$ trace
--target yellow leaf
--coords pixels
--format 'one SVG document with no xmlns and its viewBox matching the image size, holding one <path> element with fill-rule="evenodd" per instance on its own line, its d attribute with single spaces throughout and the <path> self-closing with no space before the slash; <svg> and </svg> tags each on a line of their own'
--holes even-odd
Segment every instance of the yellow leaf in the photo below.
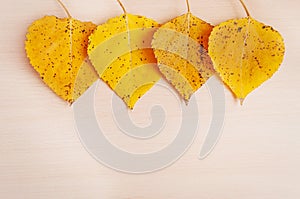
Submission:
<svg viewBox="0 0 300 199">
<path fill-rule="evenodd" d="M 152 43 L 153 49 L 158 62 L 159 69 L 165 77 L 175 88 L 183 98 L 187 102 L 193 93 L 199 89 L 213 74 L 213 68 L 211 60 L 207 53 L 208 43 L 208 38 L 213 27 L 209 24 L 188 12 L 188 13 L 174 19 L 161 26 L 155 34 Z"/>
<path fill-rule="evenodd" d="M 129 108 L 133 108 L 135 104 L 160 78 L 160 76 L 155 69 L 156 65 L 156 61 L 151 46 L 151 42 L 154 32 L 158 26 L 158 23 L 151 19 L 141 16 L 125 13 L 123 15 L 110 19 L 105 23 L 98 26 L 96 30 L 89 38 L 88 55 L 98 74 L 104 82 L 108 84 L 110 88 L 114 90 L 117 95 L 122 98 Z"/>
<path fill-rule="evenodd" d="M 241 99 L 241 103 L 249 93 L 259 86 L 265 81 L 269 79 L 278 69 L 283 60 L 285 48 L 282 35 L 271 27 L 264 24 L 250 17 L 249 12 L 246 10 L 248 17 L 240 19 L 235 19 L 224 22 L 214 28 L 209 39 L 209 54 L 213 62 L 216 71 L 218 72 L 224 83 L 228 85 L 237 98 Z"/>
<path fill-rule="evenodd" d="M 28 28 L 27 38 L 25 45 L 26 52 L 31 64 L 46 84 L 59 96 L 66 101 L 72 103 L 97 79 L 97 75 L 93 70 L 87 59 L 87 53 L 88 37 L 97 26 L 89 22 L 82 22 L 70 17 L 61 19 L 54 16 L 46 16 L 36 21 Z"/>
</svg>

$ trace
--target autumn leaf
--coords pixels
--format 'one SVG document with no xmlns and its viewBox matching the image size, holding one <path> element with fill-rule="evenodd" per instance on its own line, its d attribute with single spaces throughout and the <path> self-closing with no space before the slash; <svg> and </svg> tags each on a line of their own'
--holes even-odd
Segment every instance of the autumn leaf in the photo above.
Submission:
<svg viewBox="0 0 300 199">
<path fill-rule="evenodd" d="M 119 97 L 121 97 L 128 107 L 132 109 L 137 101 L 160 79 L 159 73 L 155 70 L 156 64 L 156 60 L 151 47 L 151 42 L 153 34 L 158 26 L 158 23 L 151 19 L 142 16 L 134 15 L 127 13 L 120 1 L 118 1 L 123 8 L 124 14 L 110 19 L 105 23 L 98 26 L 94 33 L 89 38 L 88 54 L 90 59 L 98 74 Z"/>
<path fill-rule="evenodd" d="M 93 70 L 87 59 L 87 53 L 88 37 L 97 26 L 90 22 L 83 22 L 73 19 L 63 4 L 59 1 L 68 15 L 68 18 L 58 18 L 54 16 L 46 16 L 33 22 L 29 28 L 26 36 L 25 49 L 31 64 L 46 84 L 59 96 L 66 101 L 70 103 L 74 102 L 97 78 L 97 74 Z"/>
<path fill-rule="evenodd" d="M 173 19 L 160 27 L 154 35 L 154 38 L 152 44 L 153 49 L 158 62 L 158 68 L 168 81 L 170 82 L 183 98 L 186 102 L 190 99 L 191 95 L 201 87 L 213 74 L 213 68 L 211 60 L 207 53 L 208 43 L 208 38 L 212 30 L 213 26 L 191 14 L 188 1 L 187 0 L 188 9 L 188 13 Z"/>
<path fill-rule="evenodd" d="M 211 57 L 216 71 L 218 72 L 224 83 L 228 85 L 237 98 L 241 99 L 241 104 L 247 95 L 271 77 L 277 71 L 283 60 L 285 49 L 283 39 L 279 32 L 268 26 L 252 18 L 249 13 L 242 0 L 241 2 L 245 9 L 248 16 L 246 18 L 229 20 L 220 24 L 214 28 L 209 39 L 209 54 Z"/>
</svg>

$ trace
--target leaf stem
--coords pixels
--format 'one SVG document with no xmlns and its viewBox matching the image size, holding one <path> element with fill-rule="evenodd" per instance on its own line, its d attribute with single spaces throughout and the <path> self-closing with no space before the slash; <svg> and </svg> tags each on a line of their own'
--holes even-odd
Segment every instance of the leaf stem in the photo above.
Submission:
<svg viewBox="0 0 300 199">
<path fill-rule="evenodd" d="M 62 6 L 68 17 L 68 18 L 72 18 L 72 17 L 70 13 L 66 7 L 62 2 L 61 0 L 57 0 L 58 3 Z"/>
<path fill-rule="evenodd" d="M 121 1 L 119 0 L 117 0 L 117 1 L 121 7 L 125 15 L 127 13 L 125 8 Z"/>
<path fill-rule="evenodd" d="M 239 0 L 243 7 L 247 15 L 247 17 L 250 17 L 250 14 L 243 0 Z"/>
<path fill-rule="evenodd" d="M 190 12 L 190 7 L 189 0 L 186 0 L 187 8 L 189 14 Z"/>
</svg>

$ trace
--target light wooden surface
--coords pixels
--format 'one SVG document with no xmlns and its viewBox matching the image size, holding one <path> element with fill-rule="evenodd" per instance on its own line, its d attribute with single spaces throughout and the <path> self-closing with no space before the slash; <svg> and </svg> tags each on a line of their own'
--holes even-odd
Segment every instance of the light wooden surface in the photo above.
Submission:
<svg viewBox="0 0 300 199">
<path fill-rule="evenodd" d="M 199 103 L 200 119 L 199 134 L 191 147 L 181 159 L 171 166 L 158 172 L 142 175 L 133 175 L 116 172 L 100 164 L 92 158 L 82 146 L 75 130 L 72 109 L 56 96 L 43 84 L 29 64 L 24 51 L 24 42 L 27 27 L 35 20 L 47 14 L 65 17 L 64 13 L 55 0 L 33 0 L 27 1 L 12 0 L 1 2 L 0 11 L 0 68 L 0 198 L 6 199 L 17 198 L 99 198 L 103 199 L 118 198 L 170 198 L 233 199 L 293 199 L 300 198 L 300 82 L 299 78 L 300 30 L 300 3 L 296 0 L 287 1 L 281 0 L 245 0 L 253 17 L 272 26 L 281 32 L 286 42 L 286 56 L 281 68 L 272 78 L 249 96 L 241 108 L 226 89 L 226 118 L 222 137 L 213 152 L 204 160 L 197 159 L 199 151 L 209 125 L 211 113 L 211 99 L 205 86 L 195 94 Z M 157 150 L 172 141 L 177 132 L 173 133 L 171 123 L 178 119 L 178 102 L 174 100 L 169 101 L 163 98 L 159 88 L 155 88 L 140 101 L 131 116 L 137 124 L 144 125 L 150 121 L 149 110 L 151 103 L 158 100 L 165 104 L 168 114 L 168 121 L 165 132 L 151 140 L 144 141 L 131 139 L 118 132 L 112 120 L 110 104 L 111 91 L 101 83 L 97 97 L 96 109 L 98 116 L 106 122 L 103 128 L 107 130 L 107 137 L 121 148 L 136 152 L 144 152 Z M 185 0 L 122 0 L 129 12 L 148 16 L 162 23 L 185 12 Z M 244 13 L 237 0 L 190 0 L 192 12 L 199 17 L 213 24 L 217 24 L 230 18 L 243 17 Z M 121 10 L 115 0 L 91 0 L 79 1 L 64 0 L 73 17 L 83 20 L 90 20 L 99 24 L 111 17 L 121 14 Z"/>
</svg>

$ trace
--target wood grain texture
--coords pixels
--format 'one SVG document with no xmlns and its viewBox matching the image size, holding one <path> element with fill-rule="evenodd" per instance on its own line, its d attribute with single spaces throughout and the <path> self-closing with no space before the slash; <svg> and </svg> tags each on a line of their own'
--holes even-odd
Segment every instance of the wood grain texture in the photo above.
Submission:
<svg viewBox="0 0 300 199">
<path fill-rule="evenodd" d="M 299 1 L 268 0 L 245 0 L 252 15 L 256 19 L 272 26 L 281 32 L 285 40 L 287 50 L 284 62 L 279 71 L 269 81 L 249 95 L 243 107 L 239 106 L 238 102 L 233 99 L 230 92 L 226 89 L 226 117 L 222 137 L 213 152 L 204 160 L 198 160 L 199 150 L 209 126 L 212 109 L 208 90 L 204 86 L 195 94 L 198 101 L 200 116 L 199 134 L 191 147 L 181 159 L 171 166 L 158 172 L 142 175 L 133 175 L 116 172 L 100 164 L 89 155 L 80 142 L 75 129 L 72 108 L 52 93 L 39 79 L 37 74 L 30 66 L 24 51 L 24 42 L 27 28 L 34 20 L 46 15 L 66 16 L 55 0 L 31 1 L 10 0 L 2 2 L 0 8 L 1 13 L 0 50 L 0 198 L 16 199 L 23 198 L 54 198 L 149 199 L 153 198 L 250 199 L 291 199 L 300 198 L 300 125 L 299 121 L 300 109 L 300 70 L 299 63 L 300 5 Z M 157 150 L 171 142 L 175 135 L 177 126 L 172 124 L 180 119 L 178 102 L 159 88 L 155 88 L 140 101 L 131 116 L 137 125 L 144 125 L 150 122 L 149 109 L 154 102 L 160 102 L 167 111 L 167 121 L 164 132 L 151 140 L 135 140 L 125 136 L 117 129 L 112 119 L 110 101 L 112 93 L 102 82 L 96 97 L 98 101 L 95 105 L 98 118 L 105 121 L 103 127 L 107 132 L 106 136 L 119 147 L 133 152 L 144 152 Z M 162 23 L 185 12 L 185 0 L 122 0 L 128 12 L 144 15 Z M 197 16 L 213 24 L 217 24 L 227 19 L 241 17 L 245 15 L 238 1 L 228 0 L 216 0 L 208 1 L 190 0 L 192 13 Z M 116 1 L 100 0 L 75 1 L 64 0 L 74 18 L 82 20 L 91 20 L 98 24 L 122 13 Z"/>
</svg>

